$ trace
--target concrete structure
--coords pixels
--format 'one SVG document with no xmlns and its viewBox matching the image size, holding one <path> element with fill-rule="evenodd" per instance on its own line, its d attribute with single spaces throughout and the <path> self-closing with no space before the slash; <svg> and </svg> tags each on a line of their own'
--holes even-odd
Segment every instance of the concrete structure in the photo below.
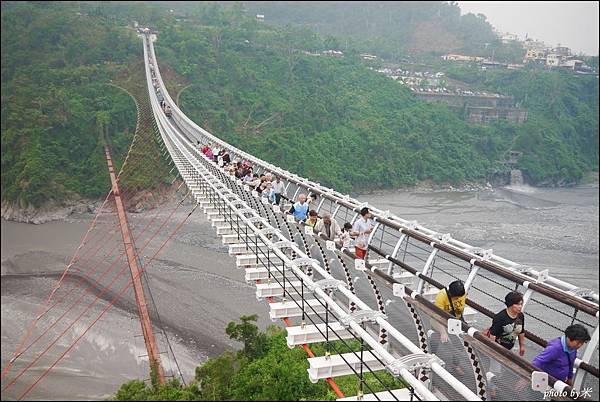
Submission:
<svg viewBox="0 0 600 402">
<path fill-rule="evenodd" d="M 576 71 L 577 71 L 581 70 L 584 65 L 583 61 L 581 60 L 571 59 L 573 60 L 567 60 L 560 64 L 560 67 L 562 67 Z"/>
<path fill-rule="evenodd" d="M 543 42 L 534 40 L 529 38 L 530 39 L 526 39 L 523 43 L 523 47 L 528 50 L 530 49 L 543 50 L 547 48 L 546 44 Z"/>
<path fill-rule="evenodd" d="M 504 120 L 516 123 L 522 123 L 526 121 L 529 113 L 526 110 L 517 108 L 505 108 L 483 107 L 472 107 L 466 106 L 467 117 L 467 121 L 474 123 L 488 123 L 497 120 Z"/>
<path fill-rule="evenodd" d="M 571 54 L 570 48 L 562 46 L 558 46 L 552 49 L 552 53 L 558 54 L 564 58 L 569 57 Z"/>
<path fill-rule="evenodd" d="M 563 59 L 561 55 L 553 53 L 547 55 L 546 60 L 546 65 L 554 67 L 558 67 L 561 63 Z"/>
<path fill-rule="evenodd" d="M 502 43 L 507 44 L 513 42 L 519 41 L 519 39 L 517 35 L 512 33 L 508 33 L 508 32 L 501 35 L 501 39 Z"/>
<path fill-rule="evenodd" d="M 548 52 L 544 49 L 530 48 L 531 49 L 527 49 L 527 53 L 526 53 L 524 62 L 538 62 L 542 60 L 545 62 L 547 53 Z"/>
<path fill-rule="evenodd" d="M 442 57 L 443 60 L 452 61 L 482 61 L 486 59 L 484 57 L 474 56 L 469 56 L 457 54 L 448 54 L 443 56 Z"/>
<path fill-rule="evenodd" d="M 523 44 L 523 46 L 527 51 L 525 56 L 524 63 L 534 63 L 546 65 L 550 67 L 562 67 L 566 60 L 568 60 L 571 56 L 570 48 L 558 45 L 557 47 L 552 48 L 546 45 L 542 42 L 535 41 L 528 38 Z M 568 66 L 575 70 L 573 63 L 569 63 Z"/>
<path fill-rule="evenodd" d="M 326 50 L 321 52 L 323 53 L 321 54 L 332 56 L 341 57 L 343 56 L 343 52 L 342 51 L 334 50 Z"/>
<path fill-rule="evenodd" d="M 377 57 L 376 55 L 366 54 L 360 54 L 361 58 L 365 60 L 373 60 L 377 59 Z"/>
<path fill-rule="evenodd" d="M 508 64 L 494 61 L 490 61 L 486 60 L 487 61 L 483 61 L 481 64 L 482 69 L 501 68 L 507 68 Z"/>
<path fill-rule="evenodd" d="M 429 102 L 438 102 L 447 104 L 453 108 L 464 111 L 464 116 L 467 121 L 474 123 L 488 123 L 495 120 L 504 120 L 516 123 L 521 123 L 527 120 L 528 114 L 526 110 L 516 107 L 514 98 L 495 94 L 489 94 L 485 95 L 477 94 L 453 94 L 430 92 L 414 92 L 419 98 Z"/>
<path fill-rule="evenodd" d="M 462 107 L 468 106 L 479 107 L 499 107 L 503 108 L 510 107 L 514 107 L 515 102 L 513 97 L 502 96 L 495 94 L 482 95 L 476 94 L 451 94 L 426 92 L 424 93 L 417 93 L 416 95 L 425 101 L 445 103 L 451 106 Z"/>
</svg>

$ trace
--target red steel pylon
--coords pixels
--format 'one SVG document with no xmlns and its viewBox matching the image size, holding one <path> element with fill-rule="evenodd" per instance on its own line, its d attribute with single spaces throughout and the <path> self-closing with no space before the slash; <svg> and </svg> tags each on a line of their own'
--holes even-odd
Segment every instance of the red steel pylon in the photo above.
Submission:
<svg viewBox="0 0 600 402">
<path fill-rule="evenodd" d="M 129 267 L 131 272 L 136 301 L 144 338 L 148 354 L 151 370 L 155 371 L 160 384 L 164 384 L 165 380 L 164 369 L 163 369 L 151 324 L 140 276 L 139 272 L 138 262 L 132 238 L 130 234 L 125 209 L 121 197 L 108 146 L 105 144 L 105 152 L 108 165 L 112 188 L 117 210 L 121 232 L 124 244 Z"/>
</svg>

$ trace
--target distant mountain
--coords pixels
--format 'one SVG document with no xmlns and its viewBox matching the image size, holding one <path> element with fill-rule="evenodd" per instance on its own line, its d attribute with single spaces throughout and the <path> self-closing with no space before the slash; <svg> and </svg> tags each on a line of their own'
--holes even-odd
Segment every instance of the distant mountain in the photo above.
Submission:
<svg viewBox="0 0 600 402">
<path fill-rule="evenodd" d="M 527 123 L 518 125 L 500 121 L 485 126 L 469 124 L 447 106 L 422 102 L 410 90 L 371 70 L 357 52 L 359 48 L 384 54 L 386 47 L 394 46 L 406 55 L 427 48 L 430 56 L 445 48 L 468 53 L 493 33 L 483 17 L 461 16 L 457 6 L 445 3 L 267 4 L 188 2 L 2 2 L 1 199 L 25 208 L 82 196 L 92 198 L 104 194 L 109 185 L 100 137 L 108 131 L 117 163 L 126 151 L 134 132 L 136 108 L 129 96 L 112 85 L 121 77 L 144 78 L 129 67 L 141 61 L 141 44 L 130 25 L 134 20 L 160 30 L 156 47 L 161 68 L 169 66 L 189 84 L 179 98 L 181 107 L 194 121 L 225 140 L 261 158 L 341 191 L 395 188 L 423 182 L 450 183 L 488 180 L 507 169 L 499 162 L 508 149 L 523 152 L 518 166 L 531 184 L 561 185 L 579 182 L 585 172 L 598 169 L 598 78 L 526 68 L 519 71 L 482 71 L 476 66 L 443 65 L 448 77 L 511 96 L 530 112 Z M 264 13 L 266 21 L 289 20 L 290 26 L 269 25 L 249 13 Z M 323 50 L 344 47 L 344 57 L 322 54 Z M 326 36 L 338 30 L 349 36 Z"/>
<path fill-rule="evenodd" d="M 352 45 L 363 51 L 376 52 L 385 57 L 400 58 L 410 55 L 424 55 L 457 52 L 481 56 L 491 55 L 494 49 L 505 47 L 493 32 L 493 28 L 482 14 L 471 14 L 461 15 L 461 11 L 456 2 L 289 2 L 259 2 L 244 2 L 245 11 L 250 15 L 262 14 L 266 24 L 288 24 L 297 25 L 312 29 L 323 35 L 330 35 L 337 38 L 341 47 Z"/>
</svg>

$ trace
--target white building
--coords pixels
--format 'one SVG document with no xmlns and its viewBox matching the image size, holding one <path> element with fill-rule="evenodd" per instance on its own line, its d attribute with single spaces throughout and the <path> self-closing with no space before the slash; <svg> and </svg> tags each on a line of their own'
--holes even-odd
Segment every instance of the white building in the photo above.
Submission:
<svg viewBox="0 0 600 402">
<path fill-rule="evenodd" d="M 373 60 L 377 59 L 377 57 L 376 55 L 366 54 L 360 54 L 361 58 L 365 60 Z"/>
<path fill-rule="evenodd" d="M 547 55 L 546 60 L 546 65 L 554 67 L 558 67 L 561 63 L 563 58 L 560 54 L 552 53 Z"/>
<path fill-rule="evenodd" d="M 584 64 L 582 60 L 581 60 L 571 59 L 573 60 L 568 60 L 560 64 L 560 67 L 568 68 L 576 71 L 582 68 Z"/>
<path fill-rule="evenodd" d="M 526 39 L 523 43 L 523 47 L 528 50 L 530 49 L 541 50 L 545 50 L 547 47 L 545 43 L 540 41 L 532 40 L 534 39 L 528 38 L 530 39 Z"/>
<path fill-rule="evenodd" d="M 510 33 L 507 32 L 502 35 L 501 38 L 502 43 L 507 44 L 511 42 L 519 41 L 519 38 L 516 34 Z"/>
</svg>

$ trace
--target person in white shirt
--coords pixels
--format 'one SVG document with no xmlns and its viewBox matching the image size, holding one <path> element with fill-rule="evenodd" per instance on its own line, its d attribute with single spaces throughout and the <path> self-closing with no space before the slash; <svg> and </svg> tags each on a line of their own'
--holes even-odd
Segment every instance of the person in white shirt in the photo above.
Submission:
<svg viewBox="0 0 600 402">
<path fill-rule="evenodd" d="M 245 176 L 243 178 L 243 183 L 245 184 L 249 184 L 254 181 L 254 178 L 252 170 L 249 170 Z"/>
<path fill-rule="evenodd" d="M 298 201 L 295 203 L 293 205 L 287 213 L 293 214 L 295 218 L 299 221 L 305 221 L 307 217 L 309 208 L 308 204 L 306 201 L 306 195 L 301 193 L 298 197 Z"/>
<path fill-rule="evenodd" d="M 261 193 L 261 201 L 264 203 L 270 203 L 271 195 L 272 191 L 271 184 L 269 181 L 265 181 L 265 186 Z"/>
<path fill-rule="evenodd" d="M 318 195 L 317 194 L 309 193 L 309 194 L 307 197 L 307 203 L 309 206 L 309 210 L 314 209 L 312 210 L 317 210 L 318 204 L 316 201 L 318 199 Z"/>
<path fill-rule="evenodd" d="M 361 217 L 353 224 L 351 235 L 356 237 L 355 253 L 357 258 L 364 259 L 366 255 L 368 244 L 367 244 L 369 236 L 373 229 L 375 223 L 371 220 L 371 216 L 372 216 L 367 207 L 363 207 L 360 212 Z"/>
<path fill-rule="evenodd" d="M 279 176 L 278 177 L 277 176 L 273 182 L 272 180 L 272 187 L 274 195 L 274 204 L 279 205 L 281 200 L 281 196 L 286 194 L 285 193 L 285 186 L 283 182 Z"/>
<path fill-rule="evenodd" d="M 348 248 L 351 244 L 352 239 L 350 233 L 352 230 L 352 225 L 348 222 L 346 222 L 343 227 L 339 237 L 339 242 L 340 246 L 344 248 Z"/>
</svg>

